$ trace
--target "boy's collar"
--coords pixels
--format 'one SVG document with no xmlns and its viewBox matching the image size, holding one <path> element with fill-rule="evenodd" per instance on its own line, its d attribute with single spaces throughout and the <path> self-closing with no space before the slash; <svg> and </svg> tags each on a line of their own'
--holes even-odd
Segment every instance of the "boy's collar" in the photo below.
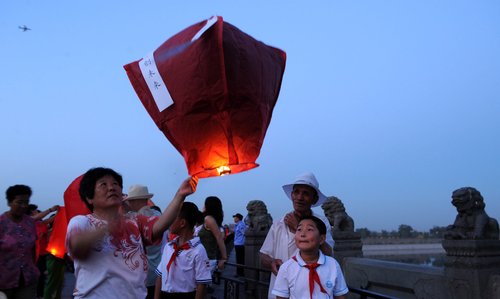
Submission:
<svg viewBox="0 0 500 299">
<path fill-rule="evenodd" d="M 298 264 L 302 267 L 306 265 L 307 264 L 302 258 L 300 255 L 300 250 L 295 256 Z M 319 250 L 319 256 L 317 262 L 317 263 L 321 265 L 325 263 L 326 259 L 325 255 L 323 254 L 321 250 Z"/>
<path fill-rule="evenodd" d="M 195 247 L 199 244 L 201 243 L 200 238 L 196 236 L 186 242 L 187 243 L 188 243 L 191 248 Z M 166 244 L 173 246 L 173 243 L 178 243 L 179 236 L 178 236 L 172 240 Z"/>
</svg>

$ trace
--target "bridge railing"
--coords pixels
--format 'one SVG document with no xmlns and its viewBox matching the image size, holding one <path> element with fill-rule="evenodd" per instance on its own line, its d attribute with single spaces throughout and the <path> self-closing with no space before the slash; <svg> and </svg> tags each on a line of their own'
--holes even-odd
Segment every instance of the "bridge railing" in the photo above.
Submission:
<svg viewBox="0 0 500 299">
<path fill-rule="evenodd" d="M 263 274 L 270 275 L 271 271 L 266 269 L 248 266 L 234 263 L 226 262 L 225 265 L 232 268 L 240 267 L 245 270 L 245 276 L 235 276 L 228 273 L 233 273 L 233 271 L 226 271 L 222 273 L 218 273 L 214 274 L 214 284 L 221 286 L 223 284 L 223 289 L 221 291 L 224 299 L 267 298 L 267 291 L 269 287 L 268 278 L 264 281 L 262 280 Z M 355 298 L 364 299 L 372 298 L 375 299 L 399 299 L 396 297 L 390 296 L 375 292 L 358 288 L 349 287 L 349 293 L 359 295 Z M 212 295 L 212 298 L 221 298 L 216 295 L 222 296 L 221 293 Z M 253 273 L 249 275 L 248 273 Z"/>
</svg>

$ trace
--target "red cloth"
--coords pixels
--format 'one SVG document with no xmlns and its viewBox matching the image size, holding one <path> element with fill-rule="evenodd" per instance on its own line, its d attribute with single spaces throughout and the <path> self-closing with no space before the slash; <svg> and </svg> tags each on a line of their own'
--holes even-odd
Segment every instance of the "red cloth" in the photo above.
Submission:
<svg viewBox="0 0 500 299">
<path fill-rule="evenodd" d="M 64 202 L 66 217 L 67 221 L 71 220 L 71 218 L 77 215 L 83 215 L 90 214 L 90 211 L 80 197 L 79 192 L 80 183 L 83 175 L 78 176 L 67 188 L 64 193 Z"/>
<path fill-rule="evenodd" d="M 327 294 L 327 292 L 323 287 L 320 280 L 319 276 L 316 270 L 316 268 L 320 265 L 316 262 L 311 264 L 306 264 L 303 266 L 309 269 L 309 284 L 310 298 L 312 299 L 313 297 L 312 295 L 314 291 L 314 287 L 315 281 L 320 287 L 321 292 Z M 293 259 L 297 262 L 297 258 L 293 255 Z"/>
<path fill-rule="evenodd" d="M 167 265 L 167 271 L 168 273 L 171 266 L 171 264 L 176 261 L 175 260 L 180 253 L 181 251 L 186 250 L 190 248 L 190 244 L 187 242 L 182 245 L 179 247 L 177 242 L 174 242 L 173 244 L 174 252 L 171 257 Z"/>
<path fill-rule="evenodd" d="M 256 162 L 279 94 L 286 61 L 285 52 L 256 40 L 225 21 L 218 16 L 216 22 L 197 39 L 192 42 L 193 38 L 209 21 L 203 21 L 186 28 L 163 43 L 153 54 L 155 64 L 174 104 L 161 111 L 141 71 L 141 67 L 145 68 L 151 65 L 151 59 L 139 60 L 123 66 L 137 94 L 147 111 L 158 127 L 184 158 L 190 175 L 202 178 L 219 175 L 216 169 L 222 166 L 229 166 L 233 174 L 248 170 L 258 166 Z M 149 72 L 150 76 L 156 72 Z"/>
<path fill-rule="evenodd" d="M 46 249 L 48 242 L 49 237 L 48 234 L 48 225 L 44 223 L 40 220 L 36 221 L 35 220 L 37 238 L 36 245 L 36 257 L 35 261 L 38 261 L 39 256 L 44 255 L 48 253 Z"/>
</svg>

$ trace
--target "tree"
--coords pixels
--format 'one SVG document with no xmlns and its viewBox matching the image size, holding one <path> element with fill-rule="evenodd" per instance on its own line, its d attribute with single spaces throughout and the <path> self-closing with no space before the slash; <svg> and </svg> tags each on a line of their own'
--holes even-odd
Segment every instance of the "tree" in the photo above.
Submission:
<svg viewBox="0 0 500 299">
<path fill-rule="evenodd" d="M 429 234 L 431 238 L 443 238 L 444 232 L 446 231 L 446 227 L 435 226 L 429 230 Z"/>
<path fill-rule="evenodd" d="M 360 234 L 361 238 L 365 238 L 370 237 L 371 233 L 371 231 L 366 228 L 359 228 L 355 230 L 357 231 L 355 232 L 358 232 Z"/>
<path fill-rule="evenodd" d="M 402 238 L 410 238 L 414 236 L 416 232 L 414 230 L 410 225 L 402 224 L 399 226 L 398 233 L 399 237 Z"/>
</svg>

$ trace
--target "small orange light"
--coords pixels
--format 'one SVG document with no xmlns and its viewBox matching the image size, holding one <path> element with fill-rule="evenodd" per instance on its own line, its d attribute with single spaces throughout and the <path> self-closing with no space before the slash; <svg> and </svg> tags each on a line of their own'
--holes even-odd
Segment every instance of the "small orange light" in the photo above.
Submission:
<svg viewBox="0 0 500 299">
<path fill-rule="evenodd" d="M 55 256 L 56 256 L 57 252 L 58 251 L 54 248 L 52 248 L 51 250 L 50 248 L 50 253 Z"/>
<path fill-rule="evenodd" d="M 227 166 L 221 166 L 217 168 L 217 173 L 218 171 L 219 176 L 229 175 L 231 173 L 231 169 Z"/>
</svg>

